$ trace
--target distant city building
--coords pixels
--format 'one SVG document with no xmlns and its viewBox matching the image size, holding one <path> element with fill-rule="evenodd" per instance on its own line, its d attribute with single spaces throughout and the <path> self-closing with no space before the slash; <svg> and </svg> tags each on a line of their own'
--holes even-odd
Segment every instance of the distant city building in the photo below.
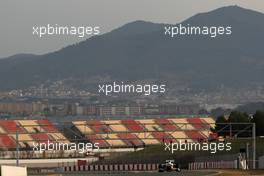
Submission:
<svg viewBox="0 0 264 176">
<path fill-rule="evenodd" d="M 68 115 L 72 116 L 79 115 L 105 116 L 125 116 L 148 115 L 168 115 L 199 114 L 200 108 L 198 104 L 188 104 L 184 105 L 174 104 L 161 104 L 163 105 L 155 104 L 140 105 L 138 104 L 127 105 L 117 104 L 81 104 L 72 102 L 70 103 L 61 102 L 52 103 L 47 101 L 25 102 L 0 102 L 0 113 L 6 113 L 22 115 L 38 114 L 40 113 L 49 116 L 63 116 Z"/>
<path fill-rule="evenodd" d="M 18 113 L 16 114 L 21 113 L 19 114 L 26 113 L 31 113 L 33 112 L 33 108 L 32 104 L 28 103 L 0 103 L 0 112 L 13 113 Z"/>
<path fill-rule="evenodd" d="M 142 108 L 139 106 L 118 106 L 114 105 L 108 106 L 100 105 L 102 106 L 97 106 L 97 115 L 102 116 L 112 116 L 116 115 L 119 116 L 125 116 L 138 115 L 142 114 Z"/>
<path fill-rule="evenodd" d="M 160 105 L 159 108 L 159 114 L 163 114 L 170 115 L 175 114 L 179 115 L 183 114 L 181 115 L 188 114 L 198 114 L 200 109 L 199 105 L 197 104 L 177 105 L 179 104 L 172 104 L 170 105 Z"/>
</svg>

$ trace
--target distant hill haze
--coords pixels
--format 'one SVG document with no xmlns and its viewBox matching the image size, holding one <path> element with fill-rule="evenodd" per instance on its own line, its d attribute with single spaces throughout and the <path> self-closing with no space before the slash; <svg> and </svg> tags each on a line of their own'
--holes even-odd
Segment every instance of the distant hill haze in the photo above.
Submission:
<svg viewBox="0 0 264 176">
<path fill-rule="evenodd" d="M 0 90 L 6 90 L 24 88 L 44 82 L 68 79 L 73 79 L 85 80 L 95 76 L 107 76 L 114 80 L 135 80 L 148 79 L 161 80 L 171 82 L 175 82 L 179 85 L 185 85 L 191 87 L 212 87 L 223 85 L 229 87 L 251 85 L 264 83 L 264 14 L 254 11 L 241 8 L 237 6 L 229 6 L 214 10 L 210 12 L 198 14 L 180 23 L 201 26 L 232 26 L 232 35 L 213 38 L 193 35 L 171 38 L 164 35 L 164 28 L 165 24 L 157 24 L 141 21 L 136 21 L 125 25 L 108 33 L 98 36 L 93 37 L 77 44 L 69 46 L 58 51 L 42 55 L 17 55 L 17 56 L 0 60 Z"/>
</svg>

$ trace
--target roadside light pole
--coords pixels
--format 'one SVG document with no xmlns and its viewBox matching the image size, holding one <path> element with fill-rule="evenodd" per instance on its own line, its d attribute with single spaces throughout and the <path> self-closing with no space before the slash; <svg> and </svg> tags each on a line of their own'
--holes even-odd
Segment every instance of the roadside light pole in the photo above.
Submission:
<svg viewBox="0 0 264 176">
<path fill-rule="evenodd" d="M 246 168 L 248 171 L 249 167 L 249 162 L 250 164 L 249 157 L 249 147 L 250 145 L 247 141 L 246 146 L 246 164 L 247 168 Z"/>
<path fill-rule="evenodd" d="M 254 122 L 252 128 L 252 134 L 253 140 L 252 144 L 253 142 L 252 146 L 253 150 L 253 158 L 252 156 L 253 160 L 253 169 L 256 169 L 256 125 Z"/>
</svg>

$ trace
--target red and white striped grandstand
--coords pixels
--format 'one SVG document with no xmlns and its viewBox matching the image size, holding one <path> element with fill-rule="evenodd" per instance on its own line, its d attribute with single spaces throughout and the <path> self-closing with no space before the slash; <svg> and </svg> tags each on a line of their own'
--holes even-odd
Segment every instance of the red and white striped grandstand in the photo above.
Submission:
<svg viewBox="0 0 264 176">
<path fill-rule="evenodd" d="M 16 148 L 16 135 L 18 132 L 18 138 L 19 148 L 29 148 L 33 147 L 33 142 L 37 143 L 40 142 L 45 142 L 49 141 L 58 142 L 68 142 L 68 141 L 64 135 L 48 120 L 0 120 L 0 149 L 4 150 L 8 149 L 12 149 Z"/>
<path fill-rule="evenodd" d="M 89 141 L 93 143 L 99 143 L 100 148 L 109 147 L 131 147 L 147 145 L 152 145 L 173 142 L 181 140 L 188 142 L 199 141 L 199 140 L 208 139 L 211 132 L 210 129 L 214 127 L 215 122 L 212 118 L 208 117 L 204 118 L 194 117 L 196 118 L 165 118 L 149 119 L 127 120 L 115 120 L 81 121 L 76 121 L 72 122 L 74 126 L 80 133 L 83 136 Z"/>
<path fill-rule="evenodd" d="M 0 150 L 14 149 L 17 147 L 16 142 L 16 134 L 18 134 L 18 142 L 20 150 L 21 149 L 33 148 L 33 142 L 37 143 L 40 142 L 44 143 L 48 141 L 53 142 L 67 143 L 72 142 L 78 142 L 78 140 L 95 143 L 99 143 L 100 148 L 108 148 L 140 147 L 148 145 L 154 145 L 173 142 L 183 140 L 186 142 L 190 142 L 208 139 L 211 133 L 210 129 L 214 127 L 215 122 L 212 118 L 208 117 L 203 118 L 199 117 L 189 117 L 183 118 L 176 117 L 174 118 L 165 118 L 118 120 L 101 120 L 75 121 L 71 122 L 72 128 L 65 134 L 58 129 L 55 125 L 48 120 L 0 120 Z"/>
</svg>

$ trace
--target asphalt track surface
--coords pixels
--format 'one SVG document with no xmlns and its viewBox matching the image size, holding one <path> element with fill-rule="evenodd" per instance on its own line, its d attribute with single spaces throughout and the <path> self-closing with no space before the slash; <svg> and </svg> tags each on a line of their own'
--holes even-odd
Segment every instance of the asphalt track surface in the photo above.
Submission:
<svg viewBox="0 0 264 176">
<path fill-rule="evenodd" d="M 44 175 L 47 176 L 107 176 L 105 175 L 114 176 L 131 176 L 135 175 L 140 176 L 207 176 L 214 175 L 218 172 L 210 171 L 192 171 L 184 170 L 180 172 L 161 172 L 163 173 L 155 172 L 111 172 L 97 172 L 99 173 L 93 172 L 86 172 L 73 174 L 67 173 L 69 174 L 54 174 Z M 43 174 L 42 176 L 44 176 Z"/>
</svg>

